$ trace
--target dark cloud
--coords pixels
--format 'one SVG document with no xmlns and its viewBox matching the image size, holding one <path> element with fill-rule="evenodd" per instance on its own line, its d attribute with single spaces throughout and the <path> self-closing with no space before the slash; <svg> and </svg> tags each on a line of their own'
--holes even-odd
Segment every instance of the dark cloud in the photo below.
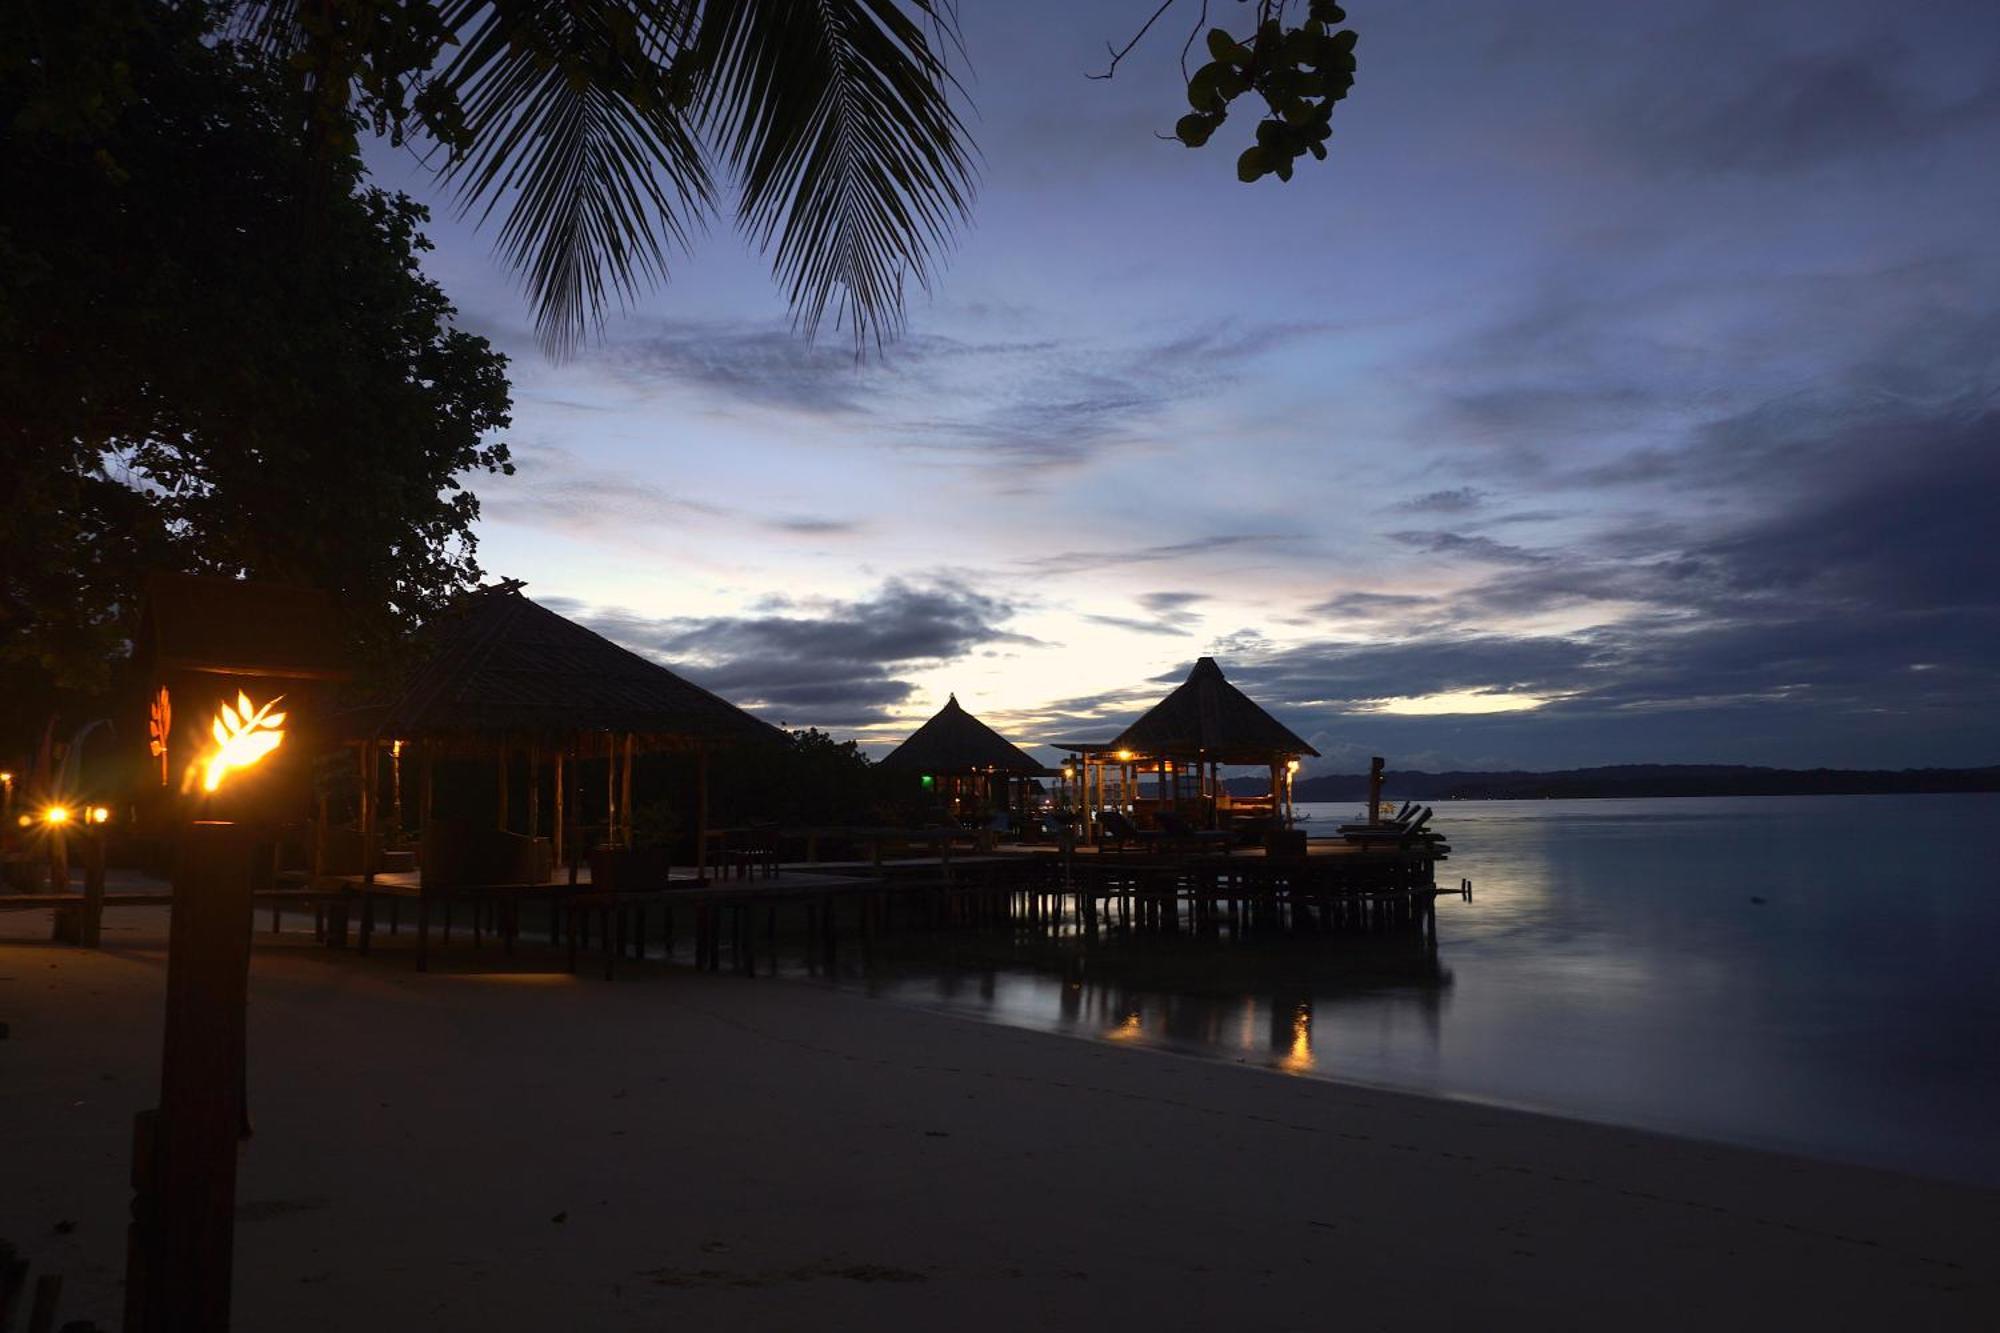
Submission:
<svg viewBox="0 0 2000 1333">
<path fill-rule="evenodd" d="M 1691 40 L 1683 58 L 1662 60 L 1633 85 L 1633 99 L 1623 113 L 1604 122 L 1628 153 L 1645 162 L 1689 172 L 1795 173 L 1845 159 L 1914 147 L 1991 122 L 2000 114 L 2000 76 L 1958 92 L 1937 88 L 1902 40 L 1886 33 L 1870 35 L 1841 50 L 1781 55 L 1765 60 L 1730 59 L 1716 48 L 1717 34 L 1712 28 Z"/>
<path fill-rule="evenodd" d="M 1086 613 L 1081 618 L 1086 621 L 1138 633 L 1176 637 L 1189 633 L 1187 629 L 1156 620 L 1148 620 L 1097 613 Z"/>
<path fill-rule="evenodd" d="M 734 507 L 678 494 L 632 473 L 593 467 L 565 449 L 529 443 L 514 446 L 515 476 L 480 480 L 479 492 L 483 513 L 487 518 L 590 537 L 629 536 L 694 523 L 743 525 L 796 536 L 841 536 L 863 532 L 865 523 L 814 514 L 767 517 Z"/>
<path fill-rule="evenodd" d="M 778 408 L 865 425 L 880 443 L 962 465 L 1016 469 L 1015 489 L 1039 487 L 1038 474 L 1017 472 L 1022 466 L 1064 469 L 1141 440 L 1146 429 L 1174 404 L 1214 392 L 1250 361 L 1328 332 L 1325 325 L 1296 322 L 1214 326 L 1137 341 L 1096 343 L 1079 340 L 969 340 L 915 333 L 859 361 L 849 354 L 806 343 L 787 328 L 707 322 L 655 321 L 652 333 L 622 341 L 599 355 L 611 372 L 644 389 L 669 384 L 693 385 L 737 410 Z"/>
<path fill-rule="evenodd" d="M 1434 628 L 1386 642 L 1328 641 L 1251 654 L 1231 674 L 1267 704 L 1299 714 L 1295 730 L 1389 739 L 1432 753 L 1447 734 L 1483 755 L 1542 765 L 1640 760 L 1768 762 L 1779 753 L 1798 763 L 1990 763 L 2000 751 L 2000 544 L 1993 541 L 1991 496 L 2000 495 L 2000 406 L 1856 403 L 1843 429 L 1819 406 L 1764 442 L 1750 480 L 1777 503 L 1704 532 L 1666 524 L 1552 553 L 1549 559 L 1499 574 L 1447 600 L 1457 628 Z M 1536 711 L 1491 716 L 1387 717 L 1369 712 L 1372 700 L 1447 692 L 1528 694 L 1556 700 Z M 1588 606 L 1590 602 L 1621 603 L 1619 615 L 1569 635 L 1516 635 L 1468 628 L 1482 620 Z M 1421 598 L 1348 592 L 1314 608 L 1327 614 L 1400 616 L 1430 611 Z M 1814 443 L 1813 467 L 1795 465 L 1790 435 L 1803 431 Z M 1766 430 L 1778 430 L 1778 417 L 1757 414 Z"/>
<path fill-rule="evenodd" d="M 1177 561 L 1233 549 L 1274 547 L 1297 540 L 1294 536 L 1272 533 L 1225 533 L 1177 543 L 1093 550 L 1075 550 L 1024 558 L 1017 563 L 1028 569 L 1052 572 L 1072 572 L 1079 568 L 1102 568 Z"/>
<path fill-rule="evenodd" d="M 852 727 L 880 722 L 914 690 L 902 674 L 953 660 L 995 644 L 1033 645 L 1036 641 L 1002 628 L 1015 611 L 1013 604 L 950 581 L 924 586 L 892 581 L 868 598 L 845 602 L 785 603 L 753 615 L 704 618 L 649 619 L 618 610 L 598 610 L 577 616 L 582 622 L 618 642 L 675 666 L 708 688 L 771 719 L 795 726 Z"/>
<path fill-rule="evenodd" d="M 1499 542 L 1489 537 L 1445 531 L 1416 531 L 1406 530 L 1387 534 L 1391 539 L 1411 548 L 1431 554 L 1462 558 L 1483 563 L 1502 564 L 1538 564 L 1547 562 L 1551 557 L 1545 553 Z"/>
<path fill-rule="evenodd" d="M 1201 615 L 1192 608 L 1211 600 L 1207 594 L 1181 590 L 1164 590 L 1141 594 L 1138 599 L 1139 603 L 1164 623 L 1180 628 L 1188 628 L 1200 622 Z"/>
<path fill-rule="evenodd" d="M 770 520 L 768 525 L 783 531 L 803 535 L 838 536 L 858 534 L 869 526 L 858 521 L 836 519 L 824 517 L 794 515 Z"/>
<path fill-rule="evenodd" d="M 1487 497 L 1486 493 L 1474 487 L 1464 487 L 1435 490 L 1397 504 L 1395 508 L 1403 512 L 1417 513 L 1459 514 L 1470 512 L 1480 507 Z"/>
<path fill-rule="evenodd" d="M 1407 616 L 1436 607 L 1437 599 L 1423 595 L 1373 593 L 1364 591 L 1350 591 L 1337 594 L 1308 608 L 1308 614 L 1315 616 L 1370 620 Z"/>
<path fill-rule="evenodd" d="M 676 321 L 656 323 L 651 333 L 617 343 L 600 354 L 603 364 L 619 376 L 645 389 L 676 382 L 697 385 L 734 400 L 819 414 L 852 414 L 860 412 L 871 382 L 882 374 L 882 367 L 864 364 L 824 344 L 811 344 L 787 328 Z M 913 342 L 903 354 L 920 359 L 927 349 Z"/>
<path fill-rule="evenodd" d="M 605 530 L 607 524 L 639 526 L 727 518 L 731 511 L 722 506 L 680 495 L 630 476 L 589 466 L 568 450 L 529 443 L 515 445 L 512 451 L 516 469 L 514 477 L 482 480 L 479 490 L 483 514 L 492 519 L 568 531 Z"/>
</svg>

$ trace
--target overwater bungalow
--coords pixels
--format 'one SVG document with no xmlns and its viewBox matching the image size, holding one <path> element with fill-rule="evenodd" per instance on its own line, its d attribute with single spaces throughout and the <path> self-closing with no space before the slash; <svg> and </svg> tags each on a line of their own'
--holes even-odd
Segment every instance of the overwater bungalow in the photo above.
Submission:
<svg viewBox="0 0 2000 1333">
<path fill-rule="evenodd" d="M 958 819 L 1002 811 L 1021 816 L 1027 812 L 1035 792 L 1035 780 L 1052 772 L 963 708 L 952 694 L 940 710 L 877 765 L 883 771 L 912 775 L 936 793 L 947 810 Z"/>
<path fill-rule="evenodd" d="M 1291 780 L 1302 758 L 1320 753 L 1232 684 L 1212 657 L 1201 657 L 1184 682 L 1109 742 L 1060 746 L 1075 757 L 1067 769 L 1077 784 L 1088 837 L 1097 837 L 1105 810 L 1123 813 L 1143 825 L 1168 820 L 1210 829 L 1255 818 L 1286 825 L 1292 823 Z M 1267 794 L 1235 796 L 1223 786 L 1222 767 L 1264 767 L 1270 776 Z"/>
<path fill-rule="evenodd" d="M 401 806 L 404 778 L 414 763 L 416 827 L 424 837 L 424 879 L 429 882 L 487 877 L 541 878 L 596 848 L 628 849 L 633 845 L 634 757 L 657 752 L 690 752 L 695 760 L 693 856 L 697 878 L 705 873 L 708 755 L 720 747 L 779 741 L 781 733 L 731 703 L 525 597 L 513 583 L 472 593 L 442 631 L 433 653 L 353 741 L 361 756 L 364 865 L 376 867 L 386 764 L 390 799 Z M 461 775 L 468 761 L 492 766 L 491 836 L 477 840 L 462 829 L 434 828 L 431 815 L 437 770 L 450 760 Z"/>
</svg>

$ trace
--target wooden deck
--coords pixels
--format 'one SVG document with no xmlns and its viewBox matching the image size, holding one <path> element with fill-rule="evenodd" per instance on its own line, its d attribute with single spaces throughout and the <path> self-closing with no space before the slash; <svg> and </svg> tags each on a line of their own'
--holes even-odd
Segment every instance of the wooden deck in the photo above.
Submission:
<svg viewBox="0 0 2000 1333">
<path fill-rule="evenodd" d="M 866 938 L 897 921 L 926 928 L 1014 923 L 1063 929 L 1238 934 L 1276 924 L 1303 923 L 1310 929 L 1410 930 L 1435 941 L 1435 855 L 1431 847 L 1361 846 L 1329 839 L 1309 842 L 1306 856 L 1272 855 L 1257 847 L 1189 853 L 1112 848 L 1002 845 L 991 851 L 828 861 L 789 861 L 752 867 L 740 877 L 703 879 L 686 867 L 640 887 L 595 885 L 587 868 L 546 881 L 457 887 L 424 886 L 417 871 L 311 877 L 298 871 L 281 874 L 279 886 L 254 895 L 277 931 L 286 907 L 312 912 L 315 937 L 330 947 L 370 951 L 379 930 L 400 935 L 406 903 L 413 907 L 417 968 L 428 968 L 434 928 L 444 946 L 460 928 L 481 948 L 489 936 L 510 954 L 516 950 L 527 914 L 536 908 L 545 927 L 531 933 L 564 948 L 574 969 L 580 949 L 600 950 L 607 976 L 620 958 L 644 958 L 653 940 L 664 954 L 674 948 L 676 924 L 691 932 L 695 965 L 715 970 L 726 953 L 735 968 L 754 971 L 759 954 L 769 958 L 784 914 L 829 953 L 843 932 Z M 81 943 L 94 939 L 86 894 L 0 895 L 0 910 L 55 910 L 58 936 Z M 172 905 L 166 892 L 104 893 L 101 909 Z M 1464 881 L 1442 892 L 1470 892 Z"/>
</svg>

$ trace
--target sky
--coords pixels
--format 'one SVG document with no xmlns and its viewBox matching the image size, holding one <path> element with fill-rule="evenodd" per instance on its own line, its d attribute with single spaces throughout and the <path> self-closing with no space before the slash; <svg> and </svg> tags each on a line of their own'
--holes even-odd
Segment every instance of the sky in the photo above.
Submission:
<svg viewBox="0 0 2000 1333">
<path fill-rule="evenodd" d="M 515 280 L 407 150 L 370 149 L 377 180 L 434 203 L 429 268 L 477 331 L 513 358 L 515 477 L 478 479 L 480 562 L 538 599 L 779 723 L 857 738 L 878 754 L 955 694 L 1020 744 L 1110 739 L 1206 655 L 1323 754 L 1307 771 L 1358 772 L 1377 753 L 1399 768 L 1552 768 L 1630 762 L 1890 767 L 2000 763 L 2000 37 L 1989 2 L 1652 4 L 1612 0 L 1356 0 L 1358 84 L 1335 114 L 1329 160 L 1247 186 L 1233 176 L 1252 118 L 1240 113 L 1201 151 L 1161 139 L 1184 109 L 1178 51 L 1200 4 L 1183 0 L 1107 81 L 1088 79 L 1152 12 L 1153 0 L 963 0 L 964 78 L 981 179 L 973 216 L 896 344 L 858 364 L 842 332 L 798 338 L 765 261 L 724 218 L 677 260 L 672 280 L 608 322 L 601 340 L 560 366 L 537 350 Z"/>
</svg>

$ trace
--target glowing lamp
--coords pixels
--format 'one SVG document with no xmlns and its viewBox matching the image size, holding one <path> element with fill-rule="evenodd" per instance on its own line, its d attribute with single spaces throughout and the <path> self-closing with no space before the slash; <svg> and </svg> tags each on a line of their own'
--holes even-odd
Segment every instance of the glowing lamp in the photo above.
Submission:
<svg viewBox="0 0 2000 1333">
<path fill-rule="evenodd" d="M 930 774 L 923 774 L 920 779 L 920 784 L 923 790 L 928 791 L 934 790 L 935 786 L 935 777 Z"/>
<path fill-rule="evenodd" d="M 108 822 L 110 815 L 108 808 L 101 806 L 95 806 L 88 809 L 88 822 L 95 824 L 102 824 Z"/>
<path fill-rule="evenodd" d="M 226 701 L 221 704 L 211 726 L 212 748 L 197 761 L 202 791 L 214 794 L 229 775 L 252 767 L 283 743 L 286 714 L 272 711 L 284 696 L 280 696 L 255 706 L 244 692 L 239 691 L 235 706 Z"/>
<path fill-rule="evenodd" d="M 1296 773 L 1300 767 L 1300 760 L 1296 758 L 1287 761 L 1287 773 Z"/>
<path fill-rule="evenodd" d="M 1121 749 L 1116 752 L 1116 758 L 1122 762 L 1130 762 L 1134 757 L 1134 752 L 1128 749 Z"/>
<path fill-rule="evenodd" d="M 24 828 L 32 826 L 34 820 L 32 816 L 25 814 L 18 817 L 18 825 Z"/>
<path fill-rule="evenodd" d="M 67 823 L 71 817 L 71 812 L 67 807 L 59 805 L 53 805 L 44 809 L 42 818 L 44 822 L 50 825 L 61 825 Z"/>
</svg>

